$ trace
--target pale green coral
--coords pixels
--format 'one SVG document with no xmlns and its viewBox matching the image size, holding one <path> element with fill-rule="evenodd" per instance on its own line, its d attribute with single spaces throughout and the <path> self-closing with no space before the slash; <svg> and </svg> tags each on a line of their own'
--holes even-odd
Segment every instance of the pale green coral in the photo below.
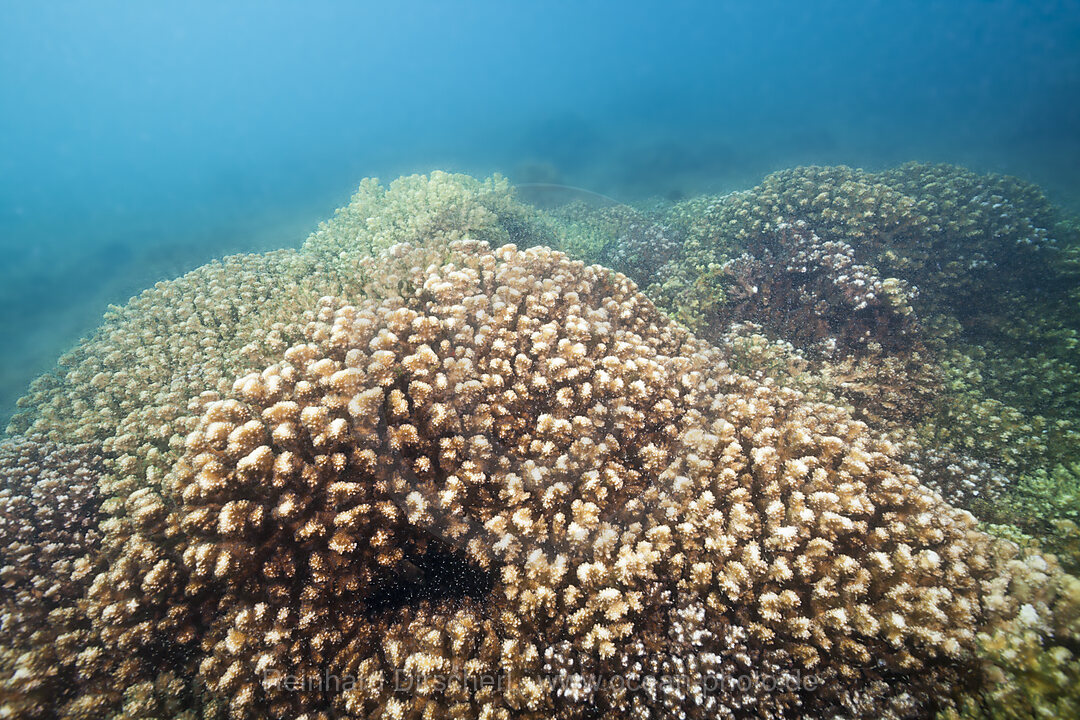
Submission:
<svg viewBox="0 0 1080 720">
<path fill-rule="evenodd" d="M 987 511 L 988 516 L 1015 525 L 1036 537 L 1044 549 L 1056 554 L 1065 566 L 1074 570 L 1080 567 L 1080 461 L 1058 466 L 1049 471 L 1041 469 L 1023 477 L 1001 501 Z"/>
<path fill-rule="evenodd" d="M 589 205 L 578 200 L 566 205 L 546 211 L 546 215 L 554 222 L 558 229 L 556 247 L 571 256 L 589 263 L 599 263 L 613 245 L 618 241 L 619 235 L 617 226 L 607 218 L 604 209 Z"/>
<path fill-rule="evenodd" d="M 1072 650 L 1060 645 L 1046 649 L 1039 634 L 1029 630 L 1017 633 L 999 632 L 979 635 L 978 639 L 979 655 L 994 668 L 988 690 L 962 698 L 959 708 L 940 713 L 939 720 L 1029 720 L 1033 718 L 1057 719 L 1080 717 L 1080 662 Z"/>
<path fill-rule="evenodd" d="M 1002 615 L 1001 621 L 979 633 L 976 638 L 976 658 L 986 674 L 986 683 L 967 690 L 956 705 L 938 714 L 939 720 L 1018 720 L 1071 718 L 1080 716 L 1080 660 L 1075 639 L 1080 628 L 1080 581 L 1073 576 L 1048 574 L 1046 562 L 1034 552 L 1014 558 L 1010 563 L 1013 574 L 1008 587 L 998 586 L 991 589 L 985 602 L 993 607 L 1006 589 L 1012 593 L 1012 603 L 1020 603 L 1014 610 Z"/>
<path fill-rule="evenodd" d="M 552 244 L 555 234 L 538 211 L 515 200 L 507 178 L 497 175 L 482 181 L 468 176 L 435 171 L 427 175 L 416 175 L 400 178 L 384 188 L 376 179 L 365 179 L 347 205 L 337 211 L 332 219 L 322 223 L 303 245 L 303 252 L 321 255 L 371 255 L 397 243 L 438 240 L 448 242 L 465 237 L 486 241 L 495 246 L 511 242 L 521 245 Z"/>
</svg>

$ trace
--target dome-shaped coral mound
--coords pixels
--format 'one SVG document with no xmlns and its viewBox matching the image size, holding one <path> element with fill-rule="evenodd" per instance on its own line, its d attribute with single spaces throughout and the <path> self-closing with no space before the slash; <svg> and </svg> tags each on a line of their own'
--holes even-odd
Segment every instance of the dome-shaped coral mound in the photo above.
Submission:
<svg viewBox="0 0 1080 720">
<path fill-rule="evenodd" d="M 237 382 L 236 397 L 210 404 L 177 470 L 176 491 L 184 505 L 178 521 L 189 540 L 182 553 L 195 590 L 208 592 L 226 601 L 216 632 L 225 639 L 201 667 L 213 688 L 236 694 L 234 704 L 278 703 L 285 715 L 329 704 L 326 700 L 263 684 L 266 674 L 301 677 L 322 671 L 359 677 L 363 688 L 343 693 L 343 707 L 361 717 L 394 699 L 385 685 L 405 674 L 507 675 L 514 688 L 488 701 L 456 687 L 429 700 L 471 718 L 483 709 L 552 708 L 549 692 L 538 685 L 544 652 L 556 638 L 577 639 L 565 624 L 571 611 L 586 612 L 574 626 L 599 658 L 609 657 L 631 628 L 619 614 L 621 632 L 592 628 L 587 588 L 565 595 L 583 564 L 596 559 L 592 548 L 599 525 L 629 526 L 652 477 L 640 464 L 673 438 L 682 388 L 674 375 L 694 363 L 675 356 L 686 334 L 662 320 L 627 283 L 598 268 L 584 269 L 546 251 L 483 250 L 463 245 L 444 266 L 404 276 L 418 290 L 414 296 L 340 307 L 326 300 L 308 331 L 313 342 L 292 347 L 280 363 Z M 589 582 L 603 588 L 603 572 Z"/>
<path fill-rule="evenodd" d="M 170 513 L 163 552 L 178 572 L 169 605 L 194 619 L 177 635 L 211 695 L 228 701 L 232 717 L 671 717 L 927 714 L 961 684 L 980 677 L 971 660 L 976 631 L 1018 612 L 1006 594 L 994 610 L 983 605 L 983 584 L 1000 576 L 995 547 L 971 522 L 918 485 L 885 444 L 839 409 L 803 403 L 797 393 L 752 383 L 728 372 L 717 353 L 659 315 L 625 278 L 545 250 L 496 250 L 458 242 L 437 266 L 423 253 L 399 246 L 381 264 L 410 293 L 351 305 L 323 299 L 301 342 L 264 370 L 238 379 L 230 396 L 209 402 L 164 487 Z"/>
<path fill-rule="evenodd" d="M 33 647 L 5 669 L 3 702 L 9 712 L 46 717 L 416 718 L 927 717 L 994 686 L 1017 708 L 1028 698 L 1006 695 L 1015 677 L 1046 677 L 1044 705 L 1065 708 L 1079 632 L 1080 587 L 1052 561 L 976 531 L 974 520 L 920 485 L 891 445 L 843 410 L 732 372 L 720 352 L 661 315 L 626 277 L 543 248 L 490 247 L 445 231 L 370 257 L 326 256 L 342 296 L 309 301 L 320 279 L 289 291 L 286 279 L 268 280 L 289 303 L 251 308 L 245 328 L 266 312 L 276 335 L 232 338 L 220 346 L 239 376 L 229 388 L 217 361 L 201 383 L 197 364 L 180 372 L 154 360 L 153 392 L 95 424 L 110 457 L 99 573 L 72 607 L 81 631 L 60 645 L 73 656 L 58 681 L 31 682 L 55 659 Z M 170 409 L 164 424 L 143 429 L 139 407 L 163 400 Z M 116 328 L 107 360 L 81 362 L 97 368 L 139 344 Z M 183 328 L 180 336 L 213 357 L 205 323 Z M 132 334 L 152 339 L 136 359 L 166 357 L 165 336 Z M 42 389 L 56 407 L 100 406 Z M 81 373 L 68 382 L 107 385 L 108 377 Z"/>
</svg>

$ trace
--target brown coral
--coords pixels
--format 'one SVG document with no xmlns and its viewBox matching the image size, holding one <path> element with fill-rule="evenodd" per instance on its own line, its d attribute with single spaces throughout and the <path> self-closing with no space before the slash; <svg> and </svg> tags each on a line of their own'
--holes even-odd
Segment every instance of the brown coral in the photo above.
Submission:
<svg viewBox="0 0 1080 720">
<path fill-rule="evenodd" d="M 625 277 L 545 249 L 491 248 L 449 230 L 373 257 L 349 253 L 345 235 L 296 253 L 231 261 L 244 283 L 215 267 L 144 296 L 78 352 L 65 379 L 38 389 L 21 424 L 77 436 L 82 417 L 107 454 L 101 570 L 68 612 L 85 624 L 28 668 L 31 675 L 74 667 L 69 695 L 33 698 L 34 712 L 74 718 L 198 713 L 205 717 L 482 717 L 925 717 L 969 687 L 1016 668 L 977 650 L 1033 632 L 1036 646 L 1077 642 L 1075 581 L 1036 553 L 1017 560 L 1014 547 L 977 532 L 972 516 L 948 506 L 897 460 L 902 451 L 840 408 L 732 371 L 722 354 L 658 313 Z M 391 212 L 380 244 L 406 230 Z M 163 322 L 195 316 L 171 337 Z"/>
<path fill-rule="evenodd" d="M 709 318 L 710 325 L 726 327 L 734 322 L 759 321 L 775 337 L 783 338 L 802 348 L 824 340 L 832 340 L 862 355 L 870 342 L 895 352 L 901 348 L 910 352 L 913 315 L 911 304 L 915 293 L 895 278 L 880 278 L 875 269 L 859 263 L 851 246 L 843 242 L 821 240 L 803 220 L 793 223 L 781 222 L 772 230 L 755 237 L 744 253 L 722 265 L 720 271 L 731 279 L 724 311 L 719 317 Z"/>
<path fill-rule="evenodd" d="M 74 608 L 100 567 L 98 554 L 101 540 L 98 481 L 103 468 L 99 451 L 93 445 L 61 446 L 39 437 L 13 437 L 0 442 L 0 602 L 0 698 L 8 716 L 13 712 L 27 716 L 69 690 L 76 673 L 72 647 L 87 640 L 89 623 L 85 615 Z"/>
<path fill-rule="evenodd" d="M 513 201 L 503 181 L 480 182 L 460 176 L 437 173 L 403 179 L 385 191 L 372 181 L 364 183 L 354 202 L 308 240 L 303 250 L 229 257 L 209 264 L 177 280 L 160 283 L 123 306 L 110 308 L 102 327 L 61 360 L 57 371 L 34 382 L 8 432 L 35 432 L 66 443 L 94 441 L 102 444 L 105 466 L 100 482 L 104 520 L 100 525 L 105 568 L 93 578 L 80 612 L 90 617 L 102 637 L 84 642 L 80 663 L 86 679 L 81 697 L 64 714 L 94 717 L 119 701 L 127 683 L 156 683 L 163 667 L 183 666 L 182 678 L 193 674 L 184 663 L 200 619 L 173 595 L 182 584 L 161 486 L 205 404 L 228 389 L 235 376 L 270 362 L 300 338 L 319 297 L 328 294 L 346 297 L 401 289 L 392 275 L 366 275 L 357 259 L 407 237 L 471 223 L 460 232 L 492 233 L 493 240 L 528 233 L 530 211 Z M 87 691 L 91 676 L 104 676 L 108 680 Z M 446 238 L 431 238 L 438 247 Z"/>
<path fill-rule="evenodd" d="M 28 599 L 35 598 L 34 609 L 45 612 L 81 595 L 80 585 L 89 571 L 81 559 L 95 552 L 100 542 L 98 480 L 103 468 L 99 452 L 91 446 L 61 446 L 44 439 L 15 436 L 0 442 L 0 470 L 4 479 L 0 494 L 0 600 L 6 606 L 28 606 Z"/>
<path fill-rule="evenodd" d="M 769 338 L 795 345 L 822 389 L 875 426 L 916 434 L 924 449 L 908 457 L 935 456 L 933 464 L 916 469 L 928 480 L 947 468 L 937 485 L 971 510 L 1024 475 L 1077 458 L 1080 434 L 1075 422 L 1080 406 L 1080 384 L 1076 309 L 1075 232 L 1035 186 L 1007 176 L 981 175 L 954 166 L 912 164 L 876 174 L 844 167 L 805 167 L 773 173 L 753 189 L 714 198 L 696 198 L 655 214 L 653 224 L 682 239 L 670 245 L 678 251 L 660 267 L 625 266 L 653 300 L 705 338 L 723 345 L 733 323 L 755 322 Z M 1021 514 L 1010 520 L 1032 529 Z"/>
<path fill-rule="evenodd" d="M 412 270 L 419 295 L 351 306 L 325 299 L 304 343 L 292 347 L 281 362 L 237 380 L 231 398 L 209 403 L 175 475 L 188 590 L 216 609 L 199 668 L 213 692 L 230 696 L 233 716 L 285 716 L 334 708 L 344 713 L 485 717 L 584 717 L 595 711 L 620 716 L 783 716 L 812 709 L 855 715 L 924 713 L 967 672 L 976 629 L 992 617 L 980 603 L 981 583 L 996 577 L 992 544 L 967 515 L 945 507 L 891 457 L 896 451 L 842 411 L 730 375 L 714 352 L 659 317 L 627 282 L 545 251 L 488 250 L 460 243 L 445 266 Z M 709 682 L 756 673 L 787 682 L 812 673 L 815 685 L 777 694 Z M 609 681 L 656 683 L 661 676 L 679 676 L 685 686 L 632 692 Z M 500 677 L 500 689 L 474 687 L 469 678 Z M 355 687 L 326 687 L 323 678 L 355 678 Z M 390 680 L 407 683 L 409 692 L 392 692 Z"/>
</svg>

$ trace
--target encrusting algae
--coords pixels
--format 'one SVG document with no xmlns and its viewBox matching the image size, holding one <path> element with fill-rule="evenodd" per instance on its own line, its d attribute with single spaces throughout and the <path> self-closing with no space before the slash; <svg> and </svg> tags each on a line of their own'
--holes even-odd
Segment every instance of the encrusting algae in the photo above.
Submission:
<svg viewBox="0 0 1080 720">
<path fill-rule="evenodd" d="M 0 716 L 55 718 L 576 718 L 1013 717 L 1075 714 L 1080 640 L 1080 583 L 1050 553 L 985 533 L 972 513 L 949 504 L 904 462 L 919 440 L 832 401 L 802 350 L 769 338 L 770 326 L 738 325 L 711 343 L 664 314 L 624 275 L 551 251 L 560 223 L 515 202 L 505 183 L 438 174 L 400 180 L 385 190 L 371 182 L 299 250 L 230 258 L 156 287 L 119 309 L 24 400 L 0 455 L 7 481 L 0 514 L 4 646 L 0 655 Z M 49 531 L 28 537 L 24 521 L 31 509 Z M 56 475 L 75 479 L 66 493 L 54 492 Z M 33 576 L 17 569 L 37 552 Z"/>
</svg>

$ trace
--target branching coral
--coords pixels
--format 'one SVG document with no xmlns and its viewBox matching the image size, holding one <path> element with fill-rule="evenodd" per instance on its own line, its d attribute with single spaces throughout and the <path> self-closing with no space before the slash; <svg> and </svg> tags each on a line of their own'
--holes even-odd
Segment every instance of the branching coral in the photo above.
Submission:
<svg viewBox="0 0 1080 720">
<path fill-rule="evenodd" d="M 79 586 L 89 570 L 79 562 L 83 556 L 94 552 L 99 542 L 99 506 L 97 482 L 102 469 L 100 456 L 92 446 L 65 447 L 37 438 L 12 437 L 0 443 L 0 464 L 5 482 L 0 492 L 0 598 L 6 607 L 21 606 L 26 610 L 32 598 L 35 611 L 47 611 L 81 594 Z"/>
<path fill-rule="evenodd" d="M 305 342 L 288 350 L 282 362 L 237 380 L 231 397 L 209 403 L 169 486 L 182 505 L 176 516 L 188 585 L 183 594 L 215 609 L 199 668 L 212 692 L 229 695 L 234 716 L 291 715 L 328 708 L 360 715 L 377 710 L 472 716 L 579 716 L 589 705 L 620 715 L 662 716 L 696 706 L 707 716 L 756 712 L 779 717 L 800 706 L 902 714 L 931 706 L 939 683 L 953 682 L 980 622 L 978 577 L 992 578 L 991 541 L 921 488 L 862 425 L 838 410 L 729 375 L 712 351 L 657 315 L 627 283 L 545 252 L 457 245 L 447 265 L 422 270 L 403 247 L 394 252 L 422 293 L 358 305 L 324 300 Z M 705 693 L 707 678 L 756 672 L 780 678 L 813 671 L 820 685 L 777 697 L 728 687 Z M 619 677 L 629 668 L 640 676 L 683 674 L 692 695 L 655 699 L 589 684 L 587 679 Z M 424 584 L 424 573 L 448 561 L 462 577 L 480 577 L 465 597 L 417 594 L 404 606 L 386 598 L 401 594 L 400 577 Z M 506 674 L 507 687 L 498 693 L 474 692 L 467 684 L 397 696 L 386 688 L 390 677 L 424 688 L 424 674 Z M 292 690 L 274 679 L 319 677 L 357 677 L 355 688 Z M 857 668 L 873 657 L 882 668 L 871 682 Z M 915 668 L 923 671 L 921 683 L 887 681 Z M 555 693 L 551 683 L 583 683 L 578 691 Z"/>
<path fill-rule="evenodd" d="M 799 168 L 770 175 L 756 188 L 715 198 L 696 198 L 654 214 L 650 222 L 674 239 L 661 267 L 628 265 L 624 268 L 667 313 L 736 355 L 741 349 L 727 345 L 732 323 L 754 322 L 770 340 L 791 344 L 807 364 L 800 379 L 788 379 L 802 389 L 816 384 L 820 395 L 835 398 L 869 422 L 897 433 L 910 455 L 921 477 L 967 508 L 978 509 L 1021 476 L 1080 458 L 1080 357 L 1076 231 L 1034 186 L 1010 177 L 983 175 L 944 165 L 909 164 L 887 172 L 869 173 L 848 168 Z M 1011 520 L 1032 529 L 1021 511 Z M 603 252 L 620 245 L 613 236 Z"/>
<path fill-rule="evenodd" d="M 65 443 L 92 441 L 102 444 L 106 464 L 99 485 L 106 519 L 100 526 L 106 569 L 94 578 L 81 612 L 88 613 L 104 634 L 95 656 L 84 647 L 85 665 L 110 679 L 96 696 L 87 692 L 67 714 L 99 717 L 101 708 L 117 701 L 126 683 L 156 682 L 161 666 L 171 666 L 199 621 L 181 604 L 172 604 L 179 564 L 165 550 L 173 545 L 161 486 L 204 406 L 215 394 L 227 391 L 236 375 L 264 365 L 301 338 L 319 297 L 329 294 L 346 297 L 401 291 L 400 279 L 388 273 L 369 274 L 359 265 L 368 248 L 394 243 L 395 234 L 430 232 L 437 220 L 406 224 L 427 199 L 431 216 L 451 225 L 458 218 L 482 217 L 492 231 L 525 233 L 521 219 L 533 212 L 514 202 L 503 184 L 437 173 L 404 179 L 385 191 L 369 180 L 359 192 L 372 198 L 363 209 L 390 220 L 375 230 L 345 231 L 340 224 L 319 230 L 301 251 L 279 251 L 262 255 L 235 256 L 210 264 L 176 280 L 159 284 L 122 307 L 111 308 L 101 328 L 61 360 L 58 370 L 35 381 L 8 430 L 14 433 L 30 430 Z M 435 247 L 445 247 L 445 237 L 428 238 Z M 350 210 L 343 210 L 337 219 L 348 226 Z"/>
<path fill-rule="evenodd" d="M 1020 554 L 1011 543 L 999 545 L 999 562 L 1005 561 L 1008 573 L 987 586 L 987 606 L 998 609 L 1009 607 L 1003 618 L 977 635 L 977 655 L 987 675 L 988 683 L 968 690 L 957 707 L 948 709 L 940 715 L 941 720 L 1010 720 L 1018 718 L 1052 718 L 1075 717 L 1080 709 L 1080 660 L 1077 656 L 1076 636 L 1080 628 L 1080 582 L 1075 577 L 1055 573 L 1038 554 Z"/>
<path fill-rule="evenodd" d="M 183 556 L 197 590 L 205 583 L 235 606 L 222 617 L 221 638 L 252 637 L 255 647 L 222 641 L 201 667 L 212 687 L 236 693 L 234 704 L 279 703 L 298 713 L 315 700 L 259 684 L 262 675 L 303 676 L 324 665 L 337 675 L 361 673 L 372 681 L 422 669 L 430 656 L 433 671 L 468 666 L 471 674 L 509 672 L 517 679 L 520 646 L 541 639 L 524 627 L 511 633 L 493 595 L 515 594 L 503 586 L 514 571 L 526 577 L 574 570 L 573 555 L 537 555 L 534 549 L 566 543 L 565 533 L 585 532 L 572 523 L 582 497 L 610 497 L 592 512 L 613 511 L 645 488 L 616 457 L 630 453 L 671 420 L 652 407 L 669 389 L 647 350 L 677 345 L 686 333 L 653 331 L 645 342 L 637 335 L 658 317 L 634 306 L 643 302 L 598 270 L 584 273 L 539 251 L 523 255 L 511 249 L 469 257 L 415 279 L 421 296 L 356 307 L 325 304 L 309 333 L 317 343 L 294 346 L 283 363 L 237 382 L 238 399 L 212 404 L 188 444 L 188 460 L 181 464 L 176 487 L 185 504 L 180 524 L 193 537 Z M 476 574 L 492 573 L 496 589 L 466 604 L 454 597 L 399 609 L 382 598 L 395 579 L 430 564 L 429 555 L 444 555 Z M 390 699 L 357 691 L 343 700 L 351 713 L 364 714 Z M 554 598 L 531 597 L 528 616 L 551 624 L 559 604 Z M 497 511 L 543 495 L 550 508 L 532 507 L 502 517 Z M 401 649 L 387 661 L 377 649 L 393 637 Z M 534 702 L 518 696 L 489 707 L 508 708 Z M 593 493 L 581 493 L 582 475 L 595 475 Z M 278 581 L 253 587 L 248 574 Z M 473 603 L 496 604 L 479 616 Z M 476 702 L 466 715 L 478 716 L 484 703 Z M 444 634 L 456 627 L 466 634 L 456 639 Z M 419 635 L 407 629 L 418 622 L 427 629 Z M 293 639 L 297 630 L 310 625 L 313 631 Z M 495 648 L 480 641 L 500 636 Z M 279 638 L 267 647 L 255 639 Z"/>
<path fill-rule="evenodd" d="M 7 716 L 28 713 L 38 703 L 54 700 L 68 691 L 77 674 L 76 647 L 89 638 L 89 621 L 73 606 L 83 596 L 94 575 L 101 569 L 98 558 L 101 536 L 97 482 L 103 469 L 98 449 L 90 445 L 60 446 L 39 437 L 15 437 L 0 442 L 0 571 L 0 698 Z"/>
<path fill-rule="evenodd" d="M 950 321 L 971 339 L 983 339 L 991 326 L 1029 324 L 1002 322 L 1026 306 L 1048 309 L 1049 291 L 1059 293 L 1071 286 L 1056 267 L 1061 252 L 1051 233 L 1055 226 L 1052 208 L 1034 187 L 1009 178 L 985 177 L 956 168 L 910 164 L 886 173 L 874 174 L 843 168 L 800 168 L 771 175 L 754 190 L 725 196 L 702 208 L 700 200 L 669 212 L 668 224 L 686 228 L 683 257 L 655 279 L 637 279 L 662 306 L 673 309 L 701 308 L 695 320 L 703 334 L 714 335 L 726 328 L 730 304 L 741 300 L 706 280 L 721 266 L 760 271 L 743 285 L 760 290 L 776 283 L 792 284 L 792 269 L 803 273 L 795 282 L 804 286 L 826 258 L 856 272 L 830 269 L 831 284 L 861 287 L 859 304 L 824 300 L 816 293 L 757 308 L 750 320 L 764 324 L 776 336 L 802 347 L 817 337 L 796 331 L 815 322 L 786 326 L 783 319 L 799 312 L 816 315 L 819 324 L 835 317 L 827 329 L 841 341 L 868 331 L 892 354 L 922 352 L 925 363 L 939 362 L 934 356 L 961 339 L 949 326 Z M 887 313 L 866 323 L 866 308 L 880 305 Z M 692 298 L 702 293 L 723 298 L 719 307 L 707 297 Z M 858 402 L 855 406 L 875 413 L 881 408 Z M 804 229 L 793 235 L 790 226 Z"/>
<path fill-rule="evenodd" d="M 563 231 L 557 240 L 561 249 L 573 257 L 595 261 L 623 273 L 639 282 L 658 282 L 658 273 L 680 254 L 681 234 L 658 222 L 648 213 L 626 205 L 615 205 L 597 208 L 579 203 L 572 203 L 551 212 L 558 227 Z"/>
<path fill-rule="evenodd" d="M 966 706 L 992 680 L 1016 683 L 1041 668 L 1073 662 L 1058 650 L 1080 641 L 1078 584 L 1050 558 L 981 533 L 971 515 L 950 506 L 901 462 L 907 451 L 833 403 L 796 347 L 768 340 L 750 325 L 726 329 L 738 352 L 714 347 L 660 313 L 627 277 L 541 247 L 492 246 L 469 236 L 510 237 L 500 217 L 521 217 L 468 182 L 435 176 L 394 185 L 384 196 L 371 187 L 301 251 L 233 259 L 156 288 L 121 309 L 65 363 L 66 374 L 37 385 L 15 427 L 100 442 L 105 457 L 93 574 L 57 607 L 79 625 L 47 652 L 5 667 L 5 711 L 26 716 L 237 718 L 650 718 L 921 717 Z M 52 697 L 19 684 L 49 674 L 69 682 L 69 692 Z M 770 363 L 750 377 L 735 371 L 728 361 Z M 859 302 L 827 268 L 838 302 Z M 782 376 L 800 377 L 808 393 L 778 384 Z M 542 237 L 544 224 L 523 233 L 530 244 Z"/>
<path fill-rule="evenodd" d="M 846 347 L 860 347 L 872 342 L 894 348 L 909 345 L 912 291 L 900 281 L 880 278 L 874 269 L 857 263 L 853 248 L 843 242 L 823 241 L 802 221 L 792 224 L 780 222 L 773 231 L 756 237 L 744 253 L 722 264 L 721 270 L 729 279 L 725 313 L 708 321 L 719 327 L 726 327 L 733 322 L 760 320 L 771 334 L 803 347 L 831 338 Z"/>
<path fill-rule="evenodd" d="M 445 243 L 465 237 L 483 240 L 495 245 L 512 242 L 524 245 L 554 243 L 555 237 L 548 224 L 536 210 L 515 201 L 508 180 L 497 175 L 483 182 L 464 175 L 456 175 L 437 171 L 425 176 L 402 177 L 384 188 L 374 179 L 365 179 L 346 207 L 339 209 L 332 219 L 321 224 L 304 244 L 303 250 L 308 253 L 336 258 L 343 254 L 349 256 L 366 256 L 402 242 L 430 242 L 437 239 Z"/>
<path fill-rule="evenodd" d="M 1021 478 L 1007 495 L 984 512 L 990 520 L 1016 525 L 1040 540 L 1047 551 L 1054 552 L 1066 567 L 1080 567 L 1080 462 L 1069 465 L 1060 465 L 1048 471 L 1040 470 Z"/>
<path fill-rule="evenodd" d="M 996 544 L 925 490 L 890 457 L 895 451 L 841 411 L 727 373 L 715 354 L 660 318 L 626 285 L 544 251 L 487 250 L 459 244 L 447 265 L 420 272 L 410 284 L 424 293 L 357 306 L 324 300 L 307 342 L 289 349 L 283 362 L 238 380 L 231 397 L 209 404 L 176 475 L 189 595 L 215 599 L 214 649 L 199 665 L 211 690 L 232 697 L 232 713 L 290 715 L 329 707 L 359 715 L 382 709 L 398 714 L 579 717 L 593 709 L 620 716 L 787 714 L 814 708 L 858 716 L 923 713 L 964 676 L 977 631 L 1021 611 L 1006 595 L 995 608 L 981 606 L 981 594 L 1009 571 L 995 562 Z M 397 581 L 449 561 L 472 589 L 464 598 L 419 594 L 420 602 L 399 606 L 385 598 L 402 591 Z M 755 673 L 779 679 L 813 673 L 815 688 L 777 694 L 726 686 L 707 691 L 710 679 Z M 648 697 L 590 680 L 647 679 L 678 675 L 686 686 Z M 315 677 L 357 677 L 357 687 L 292 691 L 272 678 Z M 506 688 L 479 693 L 466 682 L 446 688 L 428 679 L 461 674 L 506 676 Z M 416 693 L 389 692 L 388 678 L 404 678 Z"/>
</svg>

